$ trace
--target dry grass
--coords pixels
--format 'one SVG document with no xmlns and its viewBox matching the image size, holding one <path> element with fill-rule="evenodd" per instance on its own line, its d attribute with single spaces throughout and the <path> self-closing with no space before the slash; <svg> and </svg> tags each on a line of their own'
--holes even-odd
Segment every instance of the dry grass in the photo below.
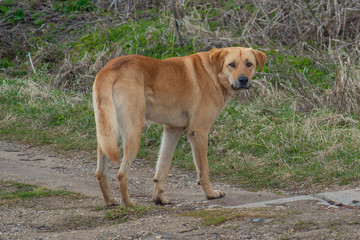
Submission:
<svg viewBox="0 0 360 240">
<path fill-rule="evenodd" d="M 304 111 L 310 111 L 319 107 L 326 106 L 333 107 L 342 112 L 359 112 L 360 88 L 359 69 L 360 43 L 359 39 L 360 19 L 360 2 L 351 0 L 341 2 L 335 1 L 276 1 L 262 0 L 260 1 L 239 1 L 227 2 L 227 7 L 215 1 L 195 1 L 189 2 L 181 1 L 185 14 L 183 19 L 184 25 L 183 31 L 185 36 L 197 36 L 207 49 L 212 46 L 223 47 L 231 45 L 256 46 L 265 51 L 275 49 L 277 55 L 282 54 L 285 59 L 279 62 L 279 58 L 275 55 L 270 56 L 266 66 L 272 70 L 264 74 L 264 81 L 259 81 L 257 94 L 267 94 L 269 87 L 268 81 L 275 83 L 273 87 L 288 92 L 296 97 L 298 103 Z M 311 77 L 306 72 L 305 68 L 301 73 L 295 69 L 294 64 L 289 61 L 289 56 L 303 56 L 313 61 L 317 69 L 324 69 L 329 73 L 320 84 L 330 85 L 326 90 L 316 85 L 311 84 Z"/>
<path fill-rule="evenodd" d="M 359 112 L 360 92 L 359 66 L 360 46 L 359 38 L 360 20 L 360 4 L 357 0 L 335 1 L 299 1 L 265 0 L 229 1 L 225 2 L 197 0 L 193 1 L 177 0 L 174 11 L 171 1 L 167 2 L 159 0 L 151 1 L 138 0 L 136 1 L 115 1 L 116 5 L 106 1 L 97 1 L 93 7 L 102 11 L 79 12 L 71 18 L 57 11 L 52 11 L 57 2 L 50 4 L 44 4 L 39 1 L 32 2 L 38 9 L 37 14 L 49 14 L 52 18 L 43 18 L 43 25 L 35 25 L 37 18 L 26 15 L 22 23 L 10 23 L 6 17 L 0 21 L 0 40 L 2 47 L 0 51 L 1 57 L 10 58 L 17 68 L 26 68 L 28 72 L 32 72 L 29 64 L 24 65 L 23 58 L 16 56 L 16 51 L 26 53 L 37 49 L 32 55 L 36 66 L 46 70 L 54 79 L 53 84 L 60 87 L 83 91 L 89 91 L 95 75 L 104 65 L 108 59 L 123 54 L 122 46 L 110 41 L 107 30 L 114 26 L 120 26 L 130 19 L 138 20 L 157 18 L 167 26 L 158 41 L 170 33 L 174 36 L 173 44 L 180 44 L 175 38 L 176 31 L 172 12 L 176 11 L 180 34 L 185 44 L 192 39 L 197 39 L 194 48 L 199 51 L 212 48 L 237 45 L 255 47 L 267 52 L 272 51 L 267 62 L 267 70 L 258 82 L 257 89 L 247 96 L 250 100 L 256 97 L 277 96 L 269 93 L 269 88 L 285 91 L 286 95 L 290 94 L 296 97 L 294 101 L 300 110 L 309 112 L 322 106 L 334 108 L 342 112 Z M 92 31 L 101 32 L 109 43 L 100 51 L 90 53 L 91 49 L 80 56 L 70 48 L 59 48 L 53 40 L 68 41 L 67 35 L 80 36 L 82 31 L 86 34 L 88 24 L 93 25 Z M 307 72 L 307 66 L 300 66 L 301 72 L 290 59 L 294 57 L 303 57 L 310 60 L 315 70 L 327 72 L 314 86 L 312 79 L 315 77 Z M 34 10 L 26 3 L 16 2 L 13 6 L 21 8 L 30 13 Z M 33 35 L 27 36 L 26 32 L 37 32 L 40 26 L 44 38 L 35 39 Z M 151 49 L 157 46 L 150 40 L 145 47 Z M 153 31 L 149 30 L 145 38 L 150 38 Z M 56 33 L 53 29 L 65 29 Z M 10 30 L 14 34 L 8 34 Z"/>
</svg>

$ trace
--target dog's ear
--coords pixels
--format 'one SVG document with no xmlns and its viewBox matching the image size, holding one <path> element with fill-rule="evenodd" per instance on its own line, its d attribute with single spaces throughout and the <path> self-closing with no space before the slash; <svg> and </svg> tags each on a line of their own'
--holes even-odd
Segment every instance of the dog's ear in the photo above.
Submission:
<svg viewBox="0 0 360 240">
<path fill-rule="evenodd" d="M 227 56 L 228 51 L 224 49 L 212 49 L 210 52 L 210 60 L 214 68 L 215 73 L 217 73 L 221 72 L 223 65 L 226 54 Z"/>
<path fill-rule="evenodd" d="M 256 59 L 256 62 L 262 72 L 266 59 L 266 57 L 265 53 L 262 52 L 257 50 L 252 49 L 252 51 Z"/>
</svg>

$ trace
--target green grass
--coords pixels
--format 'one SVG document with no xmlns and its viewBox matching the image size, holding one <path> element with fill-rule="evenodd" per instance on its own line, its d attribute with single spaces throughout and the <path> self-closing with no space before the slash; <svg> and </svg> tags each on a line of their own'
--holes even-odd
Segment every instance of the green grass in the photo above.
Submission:
<svg viewBox="0 0 360 240">
<path fill-rule="evenodd" d="M 76 149 L 80 149 L 88 150 L 93 149 L 96 144 L 94 137 L 95 133 L 95 126 L 91 102 L 91 98 L 89 94 L 85 95 L 80 93 L 70 92 L 66 92 L 52 87 L 45 82 L 39 82 L 31 77 L 25 80 L 15 79 L 0 79 L 1 89 L 4 94 L 0 95 L 0 103 L 2 107 L 0 111 L 0 133 L 3 137 L 29 142 L 35 145 L 44 144 L 53 144 L 64 150 Z"/>
<path fill-rule="evenodd" d="M 275 106 L 271 106 L 258 102 L 245 106 L 241 106 L 233 100 L 223 111 L 210 131 L 208 155 L 211 173 L 215 175 L 214 179 L 223 179 L 232 183 L 250 188 L 275 188 L 290 189 L 297 188 L 298 183 L 308 188 L 313 184 L 325 185 L 334 183 L 341 184 L 346 184 L 359 180 L 360 164 L 359 158 L 360 152 L 360 131 L 357 117 L 340 115 L 324 109 L 310 114 L 300 114 L 291 110 L 291 102 L 281 103 Z M 174 156 L 174 164 L 190 169 L 194 169 L 192 162 L 189 144 L 181 140 Z"/>
<path fill-rule="evenodd" d="M 223 110 L 223 114 L 218 119 L 210 136 L 214 145 L 209 149 L 210 161 L 214 166 L 213 171 L 236 183 L 244 185 L 256 183 L 259 187 L 278 187 L 283 188 L 293 181 L 312 184 L 321 182 L 331 184 L 334 180 L 344 184 L 357 179 L 360 168 L 358 157 L 360 153 L 359 146 L 360 131 L 356 117 L 345 117 L 322 109 L 316 112 L 307 114 L 300 114 L 291 109 L 291 101 L 273 107 L 259 102 L 255 102 L 249 106 L 239 106 L 235 101 Z M 225 153 L 221 159 L 217 153 L 221 148 Z M 224 130 L 224 126 L 229 127 Z"/>
<path fill-rule="evenodd" d="M 276 216 L 279 217 L 282 213 L 277 212 L 277 214 L 272 213 L 269 209 L 263 208 L 258 208 L 256 209 L 235 210 L 223 209 L 204 209 L 192 211 L 187 211 L 181 214 L 183 216 L 187 216 L 194 217 L 202 219 L 202 224 L 206 226 L 219 225 L 227 221 L 237 219 L 243 219 L 266 218 L 272 218 Z"/>
<path fill-rule="evenodd" d="M 44 187 L 40 187 L 35 185 L 30 184 L 26 184 L 12 181 L 0 181 L 0 200 L 21 199 L 37 198 L 55 196 L 74 196 L 75 193 L 63 190 L 52 190 Z"/>
<path fill-rule="evenodd" d="M 114 49 L 121 50 L 125 54 L 131 54 L 142 55 L 162 59 L 175 56 L 181 56 L 192 53 L 196 51 L 196 39 L 190 39 L 186 46 L 182 47 L 174 45 L 176 41 L 175 33 L 168 34 L 164 30 L 169 28 L 169 21 L 165 21 L 171 17 L 168 12 L 164 12 L 161 17 L 155 16 L 148 20 L 147 19 L 140 21 L 129 20 L 128 22 L 115 26 L 105 28 L 101 25 L 97 25 L 94 32 L 93 26 L 88 26 L 89 31 L 83 34 L 81 38 L 71 44 L 72 50 L 75 55 L 79 55 L 80 58 L 87 53 L 94 55 L 98 52 L 106 49 L 106 51 L 114 51 Z"/>
<path fill-rule="evenodd" d="M 95 10 L 96 8 L 94 1 L 90 0 L 76 0 L 74 1 L 56 1 L 53 7 L 53 10 L 60 11 L 64 13 L 70 13 L 80 11 L 90 12 Z"/>
<path fill-rule="evenodd" d="M 269 79 L 275 84 L 281 83 L 291 87 L 297 87 L 306 86 L 304 87 L 314 86 L 321 90 L 332 88 L 334 80 L 336 71 L 336 64 L 329 64 L 322 59 L 301 55 L 294 55 L 287 53 L 280 52 L 272 49 L 272 50 L 266 52 L 267 57 L 268 61 L 264 68 L 264 72 L 267 73 L 277 74 L 280 76 L 275 78 Z M 283 51 L 287 51 L 284 48 Z"/>
</svg>

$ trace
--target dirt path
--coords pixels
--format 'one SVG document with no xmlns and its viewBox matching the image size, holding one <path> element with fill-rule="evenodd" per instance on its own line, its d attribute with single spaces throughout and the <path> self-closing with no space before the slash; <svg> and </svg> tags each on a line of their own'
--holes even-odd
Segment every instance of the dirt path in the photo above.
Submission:
<svg viewBox="0 0 360 240">
<path fill-rule="evenodd" d="M 286 197 L 286 196 L 263 191 L 257 192 L 250 192 L 222 183 L 213 183 L 213 188 L 223 190 L 227 194 L 225 198 L 209 201 L 205 200 L 200 188 L 196 183 L 195 172 L 188 173 L 172 168 L 166 191 L 173 204 L 165 207 L 154 207 L 151 213 L 139 218 L 122 223 L 109 222 L 104 216 L 105 210 L 95 210 L 103 205 L 100 192 L 94 174 L 96 163 L 85 154 L 74 153 L 70 154 L 71 158 L 51 153 L 48 149 L 41 149 L 0 140 L 0 180 L 9 180 L 46 186 L 50 188 L 68 190 L 81 193 L 89 197 L 77 199 L 69 199 L 57 198 L 10 202 L 0 205 L 0 239 L 120 239 L 225 239 L 229 238 L 240 239 L 294 239 L 298 238 L 319 239 L 360 239 L 360 213 L 358 208 L 336 207 L 330 207 L 319 205 L 313 201 L 300 201 L 275 205 L 260 219 L 258 223 L 254 220 L 259 210 L 254 210 L 252 214 L 237 218 L 216 226 L 204 226 L 199 218 L 181 216 L 181 212 L 202 208 L 211 209 L 264 201 Z M 131 172 L 129 186 L 131 198 L 139 204 L 154 206 L 151 199 L 153 184 L 154 169 L 136 162 Z M 111 185 L 118 198 L 118 189 L 115 176 L 118 167 L 112 163 L 110 170 Z"/>
<path fill-rule="evenodd" d="M 47 186 L 51 188 L 67 190 L 78 192 L 91 196 L 100 198 L 101 194 L 94 174 L 96 167 L 96 162 L 88 159 L 84 156 L 78 155 L 73 159 L 68 159 L 56 156 L 53 154 L 45 154 L 37 149 L 28 146 L 2 143 L 2 147 L 0 148 L 1 164 L 0 175 L 2 179 L 9 180 L 14 180 L 22 182 Z M 268 192 L 250 192 L 239 189 L 226 184 L 218 183 L 213 184 L 214 189 L 222 189 L 227 193 L 226 198 L 210 201 L 206 201 L 200 187 L 195 183 L 196 177 L 195 172 L 188 174 L 173 168 L 169 177 L 166 191 L 174 204 L 185 204 L 191 202 L 201 202 L 207 205 L 215 205 L 230 206 L 259 201 L 269 200 L 279 198 L 279 195 Z M 129 190 L 132 198 L 136 201 L 151 201 L 153 186 L 154 168 L 149 168 L 135 162 L 130 174 L 129 185 Z M 109 171 L 109 180 L 111 180 L 114 193 L 119 197 L 116 175 L 119 166 L 111 163 Z"/>
</svg>

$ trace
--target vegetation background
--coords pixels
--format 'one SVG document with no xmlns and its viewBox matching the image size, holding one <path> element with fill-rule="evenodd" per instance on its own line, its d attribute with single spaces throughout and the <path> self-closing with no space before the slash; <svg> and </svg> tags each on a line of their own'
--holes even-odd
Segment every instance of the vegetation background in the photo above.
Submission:
<svg viewBox="0 0 360 240">
<path fill-rule="evenodd" d="M 161 59 L 174 56 L 181 56 L 217 47 L 240 46 L 251 47 L 264 51 L 268 58 L 264 71 L 258 74 L 250 90 L 239 93 L 222 112 L 210 133 L 208 155 L 212 177 L 249 189 L 270 188 L 301 192 L 319 191 L 331 185 L 358 185 L 360 181 L 360 127 L 359 123 L 360 103 L 360 2 L 356 0 L 298 0 L 294 1 L 270 0 L 207 1 L 163 0 L 78 0 L 70 1 L 50 0 L 46 1 L 34 0 L 19 1 L 13 0 L 2 0 L 0 7 L 0 138 L 26 142 L 36 145 L 52 145 L 60 150 L 85 150 L 95 157 L 96 142 L 94 117 L 91 102 L 91 86 L 96 74 L 108 60 L 116 56 L 131 54 L 139 54 Z M 161 136 L 161 126 L 149 123 L 145 126 L 139 158 L 152 166 L 156 160 Z M 193 170 L 194 166 L 189 145 L 184 137 L 180 141 L 173 160 L 177 167 Z"/>
</svg>

